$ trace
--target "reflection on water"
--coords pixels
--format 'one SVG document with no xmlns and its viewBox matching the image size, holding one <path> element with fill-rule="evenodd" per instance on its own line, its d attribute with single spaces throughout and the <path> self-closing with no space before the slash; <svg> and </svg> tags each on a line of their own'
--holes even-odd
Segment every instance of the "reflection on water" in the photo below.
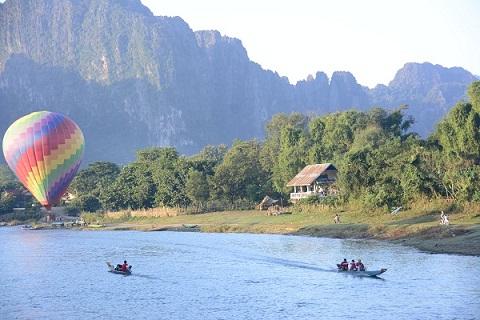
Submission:
<svg viewBox="0 0 480 320">
<path fill-rule="evenodd" d="M 354 316 L 364 319 L 477 319 L 480 312 L 479 269 L 480 257 L 424 254 L 410 248 L 374 241 L 362 241 L 267 235 L 184 233 L 160 232 L 98 232 L 54 230 L 48 231 L 27 231 L 16 228 L 0 228 L 0 259 L 3 265 L 0 280 L 0 307 L 2 319 L 113 319 L 332 319 L 343 319 Z M 335 265 L 343 259 L 362 259 L 369 269 L 389 268 L 381 279 L 356 277 L 336 272 Z M 108 273 L 105 262 L 119 263 L 125 258 L 133 267 L 133 275 L 127 276 Z"/>
</svg>

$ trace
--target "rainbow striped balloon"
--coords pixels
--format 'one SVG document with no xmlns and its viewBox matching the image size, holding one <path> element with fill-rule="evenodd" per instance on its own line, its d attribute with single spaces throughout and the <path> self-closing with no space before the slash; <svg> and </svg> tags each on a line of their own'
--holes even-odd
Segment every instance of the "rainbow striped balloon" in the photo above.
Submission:
<svg viewBox="0 0 480 320">
<path fill-rule="evenodd" d="M 29 114 L 15 121 L 7 130 L 3 139 L 3 150 L 5 158 L 9 166 L 23 184 L 41 204 L 49 209 L 59 202 L 78 170 L 83 156 L 84 148 L 84 139 L 82 131 L 72 120 L 62 114 L 45 111 L 40 111 Z"/>
</svg>

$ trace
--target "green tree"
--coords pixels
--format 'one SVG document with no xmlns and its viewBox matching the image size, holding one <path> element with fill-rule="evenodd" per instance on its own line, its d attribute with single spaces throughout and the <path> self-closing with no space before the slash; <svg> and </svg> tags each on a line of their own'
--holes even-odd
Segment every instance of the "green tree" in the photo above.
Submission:
<svg viewBox="0 0 480 320">
<path fill-rule="evenodd" d="M 186 189 L 186 193 L 191 201 L 197 206 L 197 212 L 199 207 L 205 203 L 209 199 L 210 193 L 209 186 L 207 176 L 201 172 L 197 171 L 193 169 L 190 169 L 188 176 L 187 182 L 185 187 Z"/>
<path fill-rule="evenodd" d="M 382 129 L 388 135 L 400 137 L 404 136 L 406 132 L 411 126 L 414 122 L 414 119 L 410 116 L 405 118 L 404 111 L 408 109 L 407 105 L 403 105 L 392 111 L 388 112 L 381 108 L 374 108 L 370 110 L 367 115 L 369 119 L 369 124 L 376 126 Z"/>
<path fill-rule="evenodd" d="M 259 160 L 261 145 L 255 140 L 249 141 L 236 141 L 232 147 L 227 153 L 222 163 L 217 168 L 214 176 L 212 180 L 217 197 L 227 199 L 233 204 L 235 200 L 242 199 L 246 199 L 250 201 L 258 201 L 268 190 L 267 172 L 263 170 Z"/>
<path fill-rule="evenodd" d="M 276 191 L 283 193 L 286 193 L 290 190 L 286 186 L 289 180 L 293 178 L 306 164 L 309 140 L 305 132 L 301 129 L 290 126 L 288 126 L 282 129 L 280 145 L 280 151 L 278 157 L 278 159 L 274 165 L 272 179 Z"/>
<path fill-rule="evenodd" d="M 90 212 L 96 212 L 96 211 L 101 209 L 102 207 L 100 201 L 97 197 L 90 194 L 84 194 L 74 199 L 70 205 L 68 206 L 71 207 L 76 208 L 81 211 Z"/>
<path fill-rule="evenodd" d="M 470 99 L 472 105 L 476 112 L 480 112 L 480 81 L 475 81 L 469 86 L 468 91 L 468 95 Z"/>
<path fill-rule="evenodd" d="M 15 202 L 16 202 L 15 196 L 11 193 L 4 191 L 0 191 L 0 214 L 10 213 L 15 206 Z"/>
<path fill-rule="evenodd" d="M 0 188 L 3 187 L 8 186 L 12 186 L 18 183 L 18 181 L 13 173 L 10 169 L 10 168 L 5 165 L 0 165 Z"/>
<path fill-rule="evenodd" d="M 153 208 L 155 201 L 156 188 L 150 171 L 148 165 L 140 163 L 131 163 L 123 168 L 114 183 L 101 194 L 100 198 L 105 208 L 116 210 L 129 208 L 134 209 Z"/>
<path fill-rule="evenodd" d="M 440 156 L 435 159 L 435 168 L 438 176 L 443 188 L 443 193 L 452 198 L 463 201 L 479 201 L 480 187 L 478 183 L 480 159 L 480 84 L 478 80 L 470 86 L 468 91 L 470 102 L 459 102 L 438 125 L 436 131 L 430 139 L 432 145 L 438 145 L 440 152 Z"/>
<path fill-rule="evenodd" d="M 312 119 L 309 124 L 309 128 L 311 140 L 312 145 L 309 152 L 309 157 L 310 163 L 322 163 L 327 161 L 331 161 L 333 159 L 326 159 L 326 152 L 324 147 L 323 139 L 325 132 L 325 124 L 320 116 Z"/>
<path fill-rule="evenodd" d="M 175 148 L 171 147 L 161 148 L 155 147 L 151 147 L 153 148 L 148 148 L 137 152 L 137 157 L 136 161 L 140 163 L 145 163 L 149 164 L 158 163 L 163 166 L 173 166 L 175 161 L 179 158 L 178 153 Z"/>
<path fill-rule="evenodd" d="M 473 107 L 470 103 L 460 102 L 451 110 L 445 119 L 440 122 L 437 128 L 436 136 L 447 155 L 457 157 L 461 159 L 470 160 L 480 164 L 480 115 Z"/>
<path fill-rule="evenodd" d="M 137 151 L 137 163 L 145 169 L 144 174 L 151 177 L 155 190 L 154 201 L 154 206 L 174 206 L 172 199 L 174 197 L 173 192 L 173 186 L 176 167 L 176 164 L 179 158 L 178 152 L 173 148 L 170 147 L 166 148 L 159 148 L 155 147 Z"/>
<path fill-rule="evenodd" d="M 4 165 L 0 165 L 0 207 L 4 208 L 0 210 L 4 212 L 10 212 L 12 208 L 17 207 L 21 207 L 30 208 L 34 202 L 33 196 L 29 193 L 17 179 L 13 173 L 8 167 Z"/>
<path fill-rule="evenodd" d="M 365 114 L 355 111 L 348 111 L 344 112 L 339 112 L 320 117 L 313 120 L 310 124 L 310 133 L 312 140 L 312 145 L 310 151 L 310 162 L 314 163 L 331 162 L 335 162 L 336 158 L 348 151 L 353 142 L 356 131 L 360 128 L 366 126 L 367 117 Z"/>
<path fill-rule="evenodd" d="M 222 162 L 225 155 L 228 150 L 225 145 L 213 146 L 209 145 L 202 149 L 200 153 L 193 156 L 188 159 L 188 166 L 193 169 L 202 173 L 207 176 L 213 176 L 215 171 L 216 167 Z"/>
<path fill-rule="evenodd" d="M 389 113 L 384 110 L 376 108 L 361 116 L 363 125 L 358 126 L 354 133 L 353 142 L 348 147 L 348 151 L 338 157 L 338 166 L 341 173 L 339 177 L 339 184 L 345 199 L 356 200 L 361 200 L 365 205 L 373 207 L 391 207 L 400 205 L 408 202 L 419 196 L 428 194 L 432 187 L 432 182 L 426 171 L 418 153 L 423 151 L 421 142 L 416 135 L 405 134 L 412 122 L 411 118 L 403 119 L 402 108 Z"/>
<path fill-rule="evenodd" d="M 272 173 L 274 167 L 277 163 L 279 154 L 280 154 L 282 130 L 287 127 L 291 127 L 306 132 L 309 120 L 307 116 L 299 113 L 286 114 L 284 113 L 280 113 L 273 116 L 266 126 L 266 138 L 261 150 L 260 159 L 262 165 L 265 171 Z"/>
<path fill-rule="evenodd" d="M 190 200 L 185 192 L 185 187 L 189 166 L 189 162 L 184 158 L 179 156 L 178 152 L 173 148 L 170 147 L 166 148 L 152 148 L 144 150 L 138 152 L 137 157 L 137 162 L 144 165 L 146 172 L 150 172 L 155 186 L 155 206 L 180 207 L 185 207 L 190 204 Z"/>
<path fill-rule="evenodd" d="M 193 159 L 198 160 L 206 161 L 210 161 L 216 164 L 217 164 L 221 163 L 224 157 L 228 150 L 227 146 L 223 144 L 215 146 L 211 145 L 209 145 L 205 146 L 199 153 L 192 157 Z"/>
<path fill-rule="evenodd" d="M 79 172 L 74 179 L 69 189 L 79 197 L 88 194 L 98 197 L 102 191 L 110 186 L 118 176 L 120 172 L 120 168 L 116 164 L 108 162 L 95 162 Z"/>
</svg>

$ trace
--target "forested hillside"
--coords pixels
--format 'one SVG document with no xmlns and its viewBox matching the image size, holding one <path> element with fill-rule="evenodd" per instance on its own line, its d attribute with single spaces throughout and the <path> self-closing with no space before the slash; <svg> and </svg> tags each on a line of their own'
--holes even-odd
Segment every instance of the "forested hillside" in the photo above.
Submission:
<svg viewBox="0 0 480 320">
<path fill-rule="evenodd" d="M 341 196 L 306 199 L 311 203 L 321 203 L 332 206 L 342 203 L 354 203 L 370 208 L 389 208 L 407 205 L 421 199 L 449 199 L 455 202 L 480 202 L 480 82 L 475 82 L 469 89 L 470 102 L 461 101 L 455 105 L 428 140 L 408 131 L 412 123 L 401 108 L 393 111 L 376 108 L 366 112 L 348 111 L 310 117 L 297 113 L 276 115 L 267 123 L 265 141 L 253 140 L 237 140 L 230 149 L 225 146 L 208 146 L 194 156 L 182 156 L 173 148 L 151 148 L 138 151 L 136 160 L 123 167 L 109 162 L 95 162 L 80 172 L 71 185 L 70 192 L 77 197 L 70 205 L 73 209 L 90 211 L 151 208 L 160 206 L 167 207 L 194 207 L 200 210 L 214 210 L 232 208 L 250 208 L 266 195 L 287 200 L 290 190 L 285 184 L 307 164 L 331 162 L 339 169 L 337 185 Z M 0 186 L 2 190 L 21 189 L 7 170 L 0 170 Z M 4 210 L 16 200 L 9 197 L 2 200 Z"/>
</svg>

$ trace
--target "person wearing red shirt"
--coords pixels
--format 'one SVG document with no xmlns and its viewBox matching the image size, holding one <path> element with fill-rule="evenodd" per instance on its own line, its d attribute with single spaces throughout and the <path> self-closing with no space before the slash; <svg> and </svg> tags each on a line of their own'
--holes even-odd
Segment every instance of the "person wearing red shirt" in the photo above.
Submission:
<svg viewBox="0 0 480 320">
<path fill-rule="evenodd" d="M 128 265 L 126 259 L 121 267 L 121 271 L 123 272 L 126 272 L 128 269 Z"/>
<path fill-rule="evenodd" d="M 350 271 L 357 271 L 357 267 L 355 261 L 356 260 L 352 260 L 350 264 Z"/>
<path fill-rule="evenodd" d="M 342 271 L 347 271 L 348 269 L 348 263 L 346 259 L 344 259 L 343 262 L 340 262 L 342 263 L 337 265 L 339 269 L 344 270 Z"/>
</svg>

